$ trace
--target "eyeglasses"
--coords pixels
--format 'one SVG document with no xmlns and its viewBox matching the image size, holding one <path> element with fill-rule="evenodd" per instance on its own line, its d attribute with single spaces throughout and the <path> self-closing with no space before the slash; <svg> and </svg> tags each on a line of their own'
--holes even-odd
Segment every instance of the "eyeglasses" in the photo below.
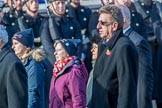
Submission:
<svg viewBox="0 0 162 108">
<path fill-rule="evenodd" d="M 103 26 L 108 26 L 112 24 L 114 22 L 110 22 L 98 21 L 98 24 L 101 24 Z"/>
</svg>

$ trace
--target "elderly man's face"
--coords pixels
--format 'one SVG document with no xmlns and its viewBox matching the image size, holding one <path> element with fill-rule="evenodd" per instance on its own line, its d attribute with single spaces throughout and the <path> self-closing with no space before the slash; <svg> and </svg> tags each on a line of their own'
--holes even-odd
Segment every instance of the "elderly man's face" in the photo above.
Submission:
<svg viewBox="0 0 162 108">
<path fill-rule="evenodd" d="M 99 31 L 100 37 L 102 38 L 109 39 L 111 37 L 113 30 L 113 23 L 112 16 L 110 14 L 102 13 L 101 13 L 98 20 L 97 28 Z"/>
</svg>

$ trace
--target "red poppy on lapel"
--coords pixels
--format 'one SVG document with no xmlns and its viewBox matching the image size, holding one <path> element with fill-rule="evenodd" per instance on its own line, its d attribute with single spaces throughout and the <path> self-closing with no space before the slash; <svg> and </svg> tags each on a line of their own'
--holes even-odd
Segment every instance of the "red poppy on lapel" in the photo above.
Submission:
<svg viewBox="0 0 162 108">
<path fill-rule="evenodd" d="M 108 57 L 111 53 L 109 49 L 106 50 L 106 54 Z"/>
</svg>

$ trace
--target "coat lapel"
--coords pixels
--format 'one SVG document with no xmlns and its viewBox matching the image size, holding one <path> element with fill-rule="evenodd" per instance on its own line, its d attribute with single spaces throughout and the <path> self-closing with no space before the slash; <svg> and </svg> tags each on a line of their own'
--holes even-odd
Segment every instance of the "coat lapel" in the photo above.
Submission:
<svg viewBox="0 0 162 108">
<path fill-rule="evenodd" d="M 118 39 L 123 36 L 123 33 L 121 29 L 119 30 L 118 30 L 112 34 L 112 36 L 108 42 L 107 41 L 106 45 L 110 51 L 111 51 Z"/>
</svg>

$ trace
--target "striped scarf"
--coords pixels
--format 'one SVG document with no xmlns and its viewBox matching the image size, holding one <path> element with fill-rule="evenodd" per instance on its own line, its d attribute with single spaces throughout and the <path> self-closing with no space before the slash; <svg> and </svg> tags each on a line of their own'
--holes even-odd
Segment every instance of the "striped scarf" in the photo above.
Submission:
<svg viewBox="0 0 162 108">
<path fill-rule="evenodd" d="M 54 76 L 58 76 L 57 75 L 61 70 L 62 72 L 63 67 L 71 60 L 75 57 L 73 56 L 68 56 L 68 57 L 64 59 L 65 60 L 59 63 L 57 61 L 54 63 L 53 74 Z"/>
</svg>

